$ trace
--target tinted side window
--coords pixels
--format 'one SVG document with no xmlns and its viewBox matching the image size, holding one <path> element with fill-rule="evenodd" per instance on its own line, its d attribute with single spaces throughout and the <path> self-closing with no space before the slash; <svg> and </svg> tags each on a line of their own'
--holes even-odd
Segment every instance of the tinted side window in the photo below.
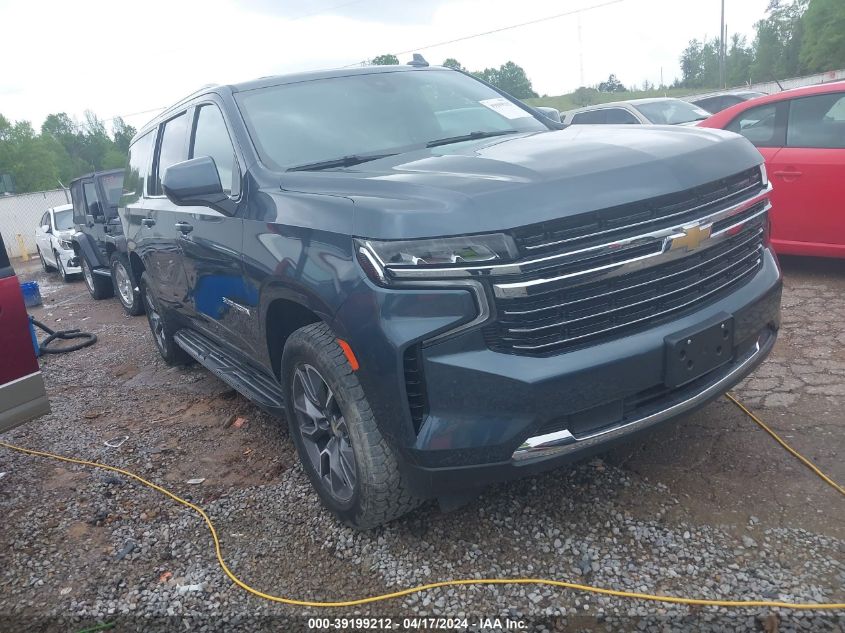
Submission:
<svg viewBox="0 0 845 633">
<path fill-rule="evenodd" d="M 86 213 L 93 216 L 102 215 L 102 208 L 99 202 L 95 186 L 93 182 L 84 182 L 83 187 L 86 209 Z"/>
<path fill-rule="evenodd" d="M 85 204 L 82 193 L 82 187 L 81 182 L 75 182 L 70 186 L 71 192 L 71 196 L 73 207 L 73 215 L 74 223 L 81 225 L 85 223 L 85 217 L 86 213 L 85 208 Z"/>
<path fill-rule="evenodd" d="M 712 113 L 716 113 L 725 107 L 721 102 L 721 97 L 708 97 L 710 98 L 699 99 L 701 100 L 692 101 L 692 103 Z"/>
<path fill-rule="evenodd" d="M 213 159 L 217 168 L 223 190 L 228 193 L 237 192 L 237 183 L 233 183 L 233 174 L 236 181 L 238 177 L 238 169 L 233 147 L 221 112 L 215 105 L 206 105 L 199 108 L 196 121 L 191 158 L 207 156 Z"/>
<path fill-rule="evenodd" d="M 123 194 L 119 203 L 121 207 L 135 202 L 146 194 L 145 185 L 149 178 L 150 156 L 156 131 L 152 131 L 139 138 L 129 149 L 129 157 L 123 180 Z"/>
<path fill-rule="evenodd" d="M 743 135 L 755 145 L 765 147 L 775 147 L 783 145 L 783 117 L 778 113 L 782 111 L 781 104 L 766 104 L 743 111 L 733 119 L 726 129 Z"/>
<path fill-rule="evenodd" d="M 821 148 L 829 148 L 840 149 L 845 148 L 845 94 L 839 93 L 834 93 L 791 100 L 787 128 L 787 146 L 794 147 Z"/>
<path fill-rule="evenodd" d="M 166 122 L 162 134 L 159 150 L 156 169 L 156 180 L 152 194 L 157 195 L 162 194 L 161 183 L 161 178 L 165 169 L 171 165 L 186 160 L 185 143 L 188 125 L 186 112 Z"/>
<path fill-rule="evenodd" d="M 606 116 L 605 123 L 610 124 L 637 124 L 640 122 L 631 113 L 626 110 L 619 108 L 605 109 Z"/>
<path fill-rule="evenodd" d="M 604 110 L 595 110 L 579 113 L 574 115 L 572 123 L 575 124 L 600 124 L 605 123 L 605 117 L 606 115 Z"/>
</svg>

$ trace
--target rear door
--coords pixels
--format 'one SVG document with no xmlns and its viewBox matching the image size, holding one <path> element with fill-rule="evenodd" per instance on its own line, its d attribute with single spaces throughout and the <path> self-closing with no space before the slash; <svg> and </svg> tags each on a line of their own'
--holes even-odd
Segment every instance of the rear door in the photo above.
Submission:
<svg viewBox="0 0 845 633">
<path fill-rule="evenodd" d="M 244 282 L 242 261 L 243 221 L 236 210 L 241 196 L 241 177 L 238 158 L 227 122 L 218 103 L 210 100 L 196 104 L 194 112 L 189 157 L 193 158 L 207 156 L 214 160 L 222 186 L 234 203 L 232 215 L 207 207 L 179 207 L 182 222 L 187 226 L 177 235 L 182 251 L 195 326 L 219 341 L 243 349 L 244 335 L 251 328 L 257 302 L 257 293 L 249 291 Z"/>
<path fill-rule="evenodd" d="M 190 313 L 188 291 L 179 238 L 181 234 L 176 224 L 182 222 L 183 212 L 166 198 L 161 187 L 161 176 L 166 168 L 187 158 L 190 123 L 189 112 L 186 110 L 163 122 L 159 127 L 151 177 L 149 181 L 149 195 L 141 201 L 142 219 L 142 233 L 144 240 L 143 259 L 157 298 L 169 309 L 185 316 Z"/>
<path fill-rule="evenodd" d="M 96 184 L 93 179 L 82 180 L 82 189 L 86 218 L 86 232 L 93 238 L 97 249 L 98 262 L 90 262 L 94 266 L 109 266 L 104 246 L 106 231 L 105 227 L 107 220 L 104 202 L 100 198 Z"/>
<path fill-rule="evenodd" d="M 769 163 L 769 175 L 777 192 L 781 210 L 776 212 L 782 216 L 777 237 L 786 241 L 808 244 L 845 246 L 845 206 L 842 196 L 845 179 L 845 91 L 792 99 L 789 103 L 785 145 Z"/>
</svg>

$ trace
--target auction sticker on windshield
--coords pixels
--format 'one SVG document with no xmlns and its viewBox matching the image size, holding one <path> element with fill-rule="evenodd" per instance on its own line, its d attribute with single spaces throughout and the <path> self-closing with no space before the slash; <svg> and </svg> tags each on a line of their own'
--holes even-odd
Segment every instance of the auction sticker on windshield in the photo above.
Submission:
<svg viewBox="0 0 845 633">
<path fill-rule="evenodd" d="M 505 98 L 501 97 L 489 99 L 479 101 L 480 104 L 509 119 L 514 119 L 528 117 L 532 116 L 530 114 Z"/>
</svg>

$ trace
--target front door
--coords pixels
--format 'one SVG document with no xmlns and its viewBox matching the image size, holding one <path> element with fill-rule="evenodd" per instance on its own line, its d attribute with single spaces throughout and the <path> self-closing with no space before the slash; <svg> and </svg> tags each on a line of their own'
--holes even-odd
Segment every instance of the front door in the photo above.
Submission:
<svg viewBox="0 0 845 633">
<path fill-rule="evenodd" d="M 96 243 L 98 262 L 89 262 L 93 267 L 102 266 L 108 266 L 108 260 L 105 249 L 106 225 L 108 221 L 105 206 L 97 192 L 97 184 L 92 180 L 82 180 L 82 195 L 85 206 L 85 231 Z"/>
<path fill-rule="evenodd" d="M 841 184 L 845 178 L 845 93 L 832 93 L 790 100 L 785 145 L 768 162 L 769 176 L 775 188 L 777 206 L 774 211 L 777 220 L 774 224 L 773 239 L 822 246 L 830 244 L 845 248 L 845 207 L 841 194 Z"/>
<path fill-rule="evenodd" d="M 243 221 L 238 212 L 241 179 L 237 156 L 222 112 L 216 103 L 212 101 L 196 105 L 193 118 L 194 131 L 191 135 L 190 158 L 208 156 L 214 160 L 223 189 L 230 196 L 231 206 L 221 210 L 204 207 L 179 207 L 180 225 L 177 236 L 182 252 L 194 326 L 218 341 L 243 349 L 244 333 L 251 328 L 256 312 L 257 296 L 249 291 L 244 282 L 241 257 L 243 234 Z"/>
</svg>

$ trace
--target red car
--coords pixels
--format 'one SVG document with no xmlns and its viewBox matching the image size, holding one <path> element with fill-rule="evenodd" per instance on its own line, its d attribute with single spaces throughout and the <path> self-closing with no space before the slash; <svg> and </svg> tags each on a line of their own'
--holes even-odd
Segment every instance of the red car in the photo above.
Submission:
<svg viewBox="0 0 845 633">
<path fill-rule="evenodd" d="M 35 354 L 25 305 L 19 282 L 11 265 L 0 235 L 0 351 L 0 425 L 0 433 L 50 411 L 44 383 Z"/>
<path fill-rule="evenodd" d="M 774 188 L 772 193 L 771 232 L 772 243 L 777 253 L 845 258 L 845 81 L 790 90 L 750 100 L 726 109 L 701 122 L 700 126 L 734 131 L 748 138 L 764 156 L 768 175 Z"/>
</svg>

